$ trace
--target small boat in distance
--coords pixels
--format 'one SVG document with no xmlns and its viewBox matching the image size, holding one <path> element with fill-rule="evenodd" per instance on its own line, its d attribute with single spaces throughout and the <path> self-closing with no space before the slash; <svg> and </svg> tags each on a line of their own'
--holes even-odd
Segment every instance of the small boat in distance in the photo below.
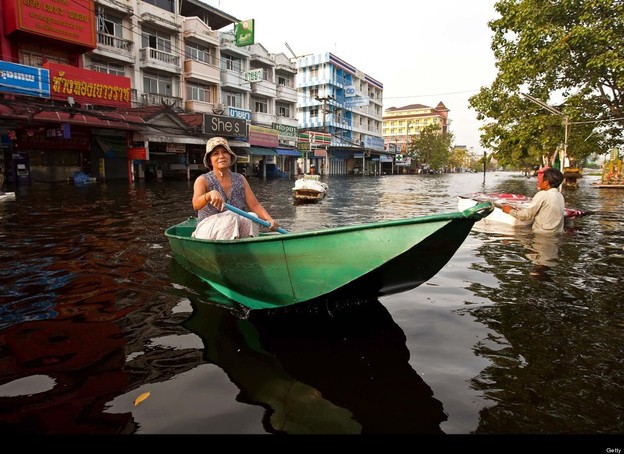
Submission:
<svg viewBox="0 0 624 454">
<path fill-rule="evenodd" d="M 211 240 L 197 239 L 190 237 L 197 224 L 197 218 L 191 218 L 165 230 L 175 260 L 183 267 L 211 285 L 216 290 L 239 305 L 230 304 L 231 308 L 254 310 L 261 309 L 273 309 L 329 298 L 335 299 L 368 298 L 397 293 L 415 288 L 430 279 L 444 267 L 468 236 L 474 223 L 491 213 L 495 206 L 488 202 L 474 206 L 464 211 L 438 214 L 295 233 L 285 231 L 281 234 L 261 232 L 259 236 L 234 240 Z"/>
<path fill-rule="evenodd" d="M 315 202 L 321 200 L 326 196 L 328 189 L 328 185 L 325 183 L 320 181 L 320 175 L 312 174 L 306 174 L 301 178 L 296 180 L 293 189 L 293 198 L 295 202 Z"/>
</svg>

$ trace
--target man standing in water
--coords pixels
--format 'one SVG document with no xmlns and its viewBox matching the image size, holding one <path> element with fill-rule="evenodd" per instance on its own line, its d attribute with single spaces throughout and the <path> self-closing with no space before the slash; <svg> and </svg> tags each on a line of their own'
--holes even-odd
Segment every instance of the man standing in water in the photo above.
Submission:
<svg viewBox="0 0 624 454">
<path fill-rule="evenodd" d="M 552 168 L 547 168 L 543 173 L 542 180 L 538 179 L 538 191 L 527 208 L 514 208 L 508 205 L 504 205 L 501 210 L 522 221 L 533 221 L 532 226 L 533 231 L 537 233 L 562 233 L 564 228 L 565 201 L 563 196 L 558 189 L 563 181 L 563 175 L 558 169 Z"/>
</svg>

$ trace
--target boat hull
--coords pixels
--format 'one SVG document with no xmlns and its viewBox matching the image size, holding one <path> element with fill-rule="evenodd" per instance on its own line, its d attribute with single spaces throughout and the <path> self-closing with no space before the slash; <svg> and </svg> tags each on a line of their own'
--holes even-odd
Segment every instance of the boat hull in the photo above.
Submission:
<svg viewBox="0 0 624 454">
<path fill-rule="evenodd" d="M 16 199 L 16 197 L 15 192 L 3 192 L 5 193 L 0 193 L 0 202 L 5 201 L 11 201 Z"/>
<path fill-rule="evenodd" d="M 308 232 L 281 234 L 262 234 L 258 237 L 227 241 L 198 240 L 190 237 L 198 220 L 193 218 L 171 227 L 165 232 L 177 262 L 189 271 L 207 282 L 223 295 L 250 309 L 265 309 L 278 308 L 335 295 L 350 297 L 376 297 L 415 288 L 435 275 L 448 261 L 467 237 L 474 223 L 491 212 L 493 205 L 487 202 L 472 208 L 466 212 L 451 213 Z"/>
<path fill-rule="evenodd" d="M 306 202 L 315 202 L 323 199 L 326 195 L 326 191 L 319 191 L 311 189 L 294 189 L 293 192 L 293 197 L 295 201 Z"/>
</svg>

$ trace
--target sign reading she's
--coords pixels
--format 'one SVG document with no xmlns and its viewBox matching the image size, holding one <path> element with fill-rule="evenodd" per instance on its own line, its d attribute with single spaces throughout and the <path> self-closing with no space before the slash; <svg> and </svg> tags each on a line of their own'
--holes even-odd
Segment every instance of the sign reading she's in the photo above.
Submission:
<svg viewBox="0 0 624 454">
<path fill-rule="evenodd" d="M 230 117 L 204 114 L 203 123 L 203 133 L 205 134 L 218 135 L 231 138 L 240 138 L 244 140 L 247 138 L 247 124 L 246 120 Z"/>
</svg>

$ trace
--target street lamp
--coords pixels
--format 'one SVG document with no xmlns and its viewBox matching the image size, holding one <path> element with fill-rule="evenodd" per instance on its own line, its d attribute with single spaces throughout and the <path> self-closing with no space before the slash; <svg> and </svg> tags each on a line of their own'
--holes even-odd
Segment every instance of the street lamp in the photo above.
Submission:
<svg viewBox="0 0 624 454">
<path fill-rule="evenodd" d="M 546 110 L 554 114 L 562 117 L 562 121 L 564 126 L 564 145 L 560 159 L 561 170 L 563 170 L 567 156 L 568 138 L 570 124 L 569 117 L 557 109 L 547 104 L 540 100 L 529 95 L 524 93 L 519 93 L 523 96 Z"/>
</svg>

